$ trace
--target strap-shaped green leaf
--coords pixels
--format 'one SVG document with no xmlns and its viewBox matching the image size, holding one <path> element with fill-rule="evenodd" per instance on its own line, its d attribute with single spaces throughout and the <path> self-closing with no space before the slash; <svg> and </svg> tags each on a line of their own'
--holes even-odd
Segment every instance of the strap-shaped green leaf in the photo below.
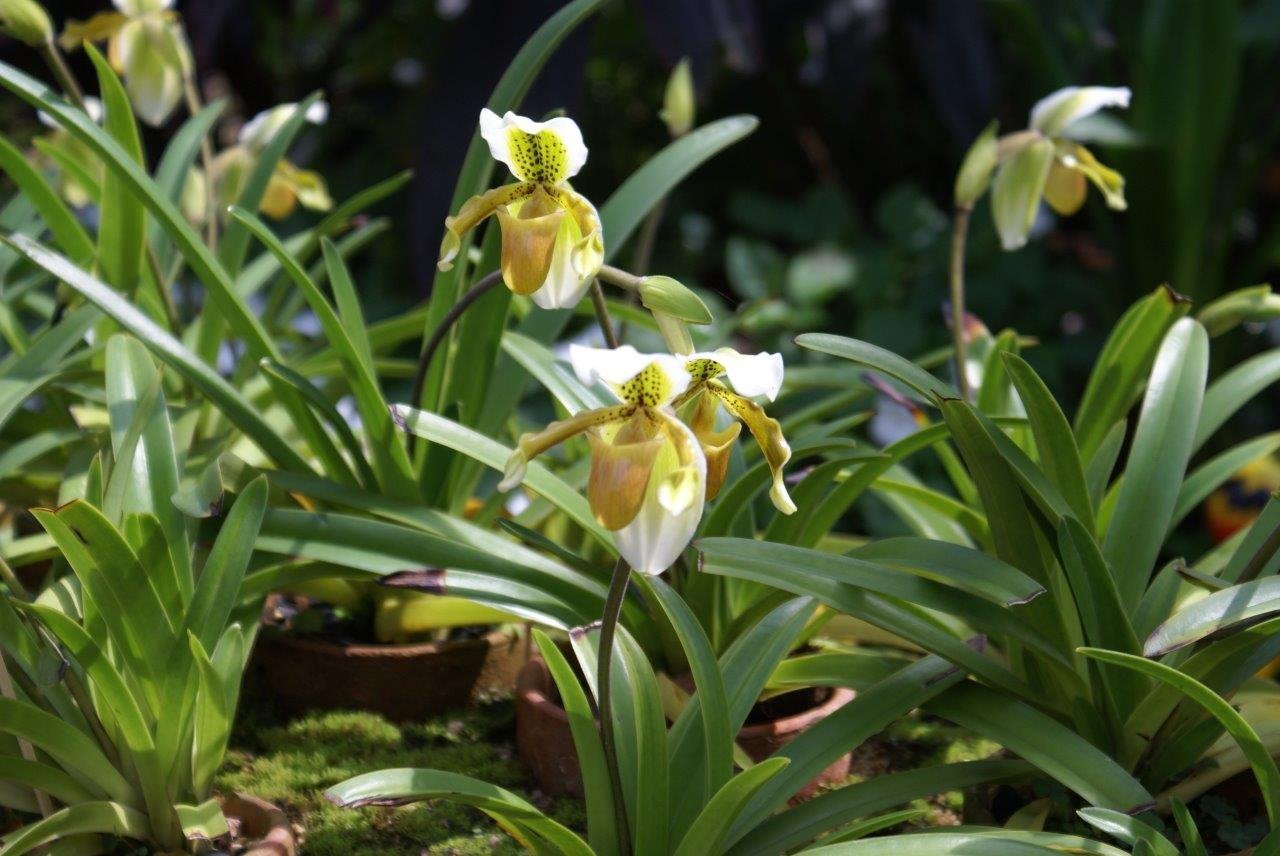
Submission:
<svg viewBox="0 0 1280 856">
<path fill-rule="evenodd" d="M 325 797 L 337 805 L 350 808 L 366 805 L 395 805 L 435 799 L 444 799 L 478 808 L 493 817 L 505 826 L 509 825 L 533 836 L 543 845 L 549 845 L 552 849 L 543 848 L 537 851 L 574 856 L 594 856 L 591 848 L 569 829 L 549 818 L 528 802 L 507 790 L 464 775 L 439 770 L 402 768 L 383 770 L 354 777 L 325 790 Z"/>
<path fill-rule="evenodd" d="M 144 343 L 160 360 L 173 367 L 219 408 L 225 416 L 283 468 L 306 471 L 309 467 L 288 442 L 265 421 L 255 407 L 213 369 L 139 310 L 108 287 L 67 260 L 38 243 L 19 234 L 0 238 L 78 292 Z M 66 324 L 54 328 L 62 338 L 67 335 Z M 0 393 L 0 419 L 4 416 L 5 397 Z M 4 82 L 5 66 L 0 62 L 0 83 Z M 76 312 L 92 311 L 85 308 Z"/>
<path fill-rule="evenodd" d="M 400 431 L 396 429 L 372 368 L 367 340 L 363 348 L 358 347 L 331 304 L 307 274 L 266 225 L 257 217 L 238 207 L 231 208 L 233 219 L 241 224 L 281 261 L 282 267 L 305 296 L 310 307 L 317 317 L 329 340 L 343 360 L 349 374 L 348 379 L 359 409 L 366 434 L 374 468 L 384 491 L 401 499 L 420 498 Z M 331 248 L 326 254 L 332 281 L 336 260 Z M 336 273 L 340 276 L 345 272 L 343 268 Z"/>
<path fill-rule="evenodd" d="M 138 840 L 147 840 L 151 834 L 146 815 L 120 802 L 99 801 L 82 803 L 61 809 L 45 818 L 23 827 L 0 838 L 6 856 L 20 856 L 48 843 L 88 833 L 100 833 L 117 835 Z"/>
<path fill-rule="evenodd" d="M 85 787 L 119 802 L 131 805 L 140 804 L 139 796 L 131 784 L 112 764 L 88 735 L 57 717 L 26 702 L 0 697 L 0 730 L 27 741 L 46 752 Z"/>
<path fill-rule="evenodd" d="M 1152 805 L 1154 800 L 1150 793 L 1111 757 L 1073 730 L 1028 704 L 976 683 L 968 682 L 925 704 L 927 710 L 994 740 L 1039 768 L 1093 804 L 1131 812 Z"/>
<path fill-rule="evenodd" d="M 1204 392 L 1208 366 L 1208 338 L 1202 326 L 1190 318 L 1176 322 L 1163 340 L 1156 357 L 1115 506 L 1103 542 L 1103 551 L 1116 577 L 1122 600 L 1130 610 L 1139 602 L 1149 580 L 1172 516 L 1191 452 Z"/>
<path fill-rule="evenodd" d="M 761 819 L 786 804 L 787 800 L 828 765 L 894 721 L 963 680 L 964 674 L 940 657 L 928 656 L 898 671 L 866 690 L 775 752 L 771 757 L 789 759 L 790 765 L 768 781 L 747 804 L 729 836 L 730 841 L 743 840 Z"/>
</svg>

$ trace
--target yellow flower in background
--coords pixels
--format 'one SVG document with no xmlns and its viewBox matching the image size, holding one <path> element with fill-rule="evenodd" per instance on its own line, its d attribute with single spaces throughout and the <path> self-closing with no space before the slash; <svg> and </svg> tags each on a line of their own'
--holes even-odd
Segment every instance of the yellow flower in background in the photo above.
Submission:
<svg viewBox="0 0 1280 856">
<path fill-rule="evenodd" d="M 179 16 L 173 10 L 175 0 L 113 0 L 116 11 L 102 12 L 83 22 L 71 21 L 58 41 L 67 49 L 79 47 L 83 42 L 107 41 L 109 59 L 114 69 L 120 74 L 136 115 L 146 123 L 155 126 L 163 125 L 183 96 L 185 81 L 194 65 Z"/>
<path fill-rule="evenodd" d="M 261 152 L 280 129 L 292 116 L 299 105 L 287 102 L 262 112 L 242 126 L 235 145 L 218 154 L 213 163 L 214 179 L 219 203 L 224 208 L 238 200 Z M 275 219 L 282 219 L 290 215 L 299 204 L 310 210 L 328 211 L 333 205 L 324 178 L 314 171 L 302 169 L 283 157 L 278 161 L 260 205 L 261 212 Z M 318 101 L 309 107 L 305 119 L 312 124 L 322 124 L 327 120 L 328 108 L 326 102 Z"/>
<path fill-rule="evenodd" d="M 690 377 L 684 366 L 685 358 L 667 354 L 644 354 L 627 345 L 613 350 L 570 346 L 570 362 L 582 383 L 592 385 L 602 382 L 618 399 L 620 404 L 582 412 L 547 426 L 543 431 L 522 436 L 508 463 L 500 490 L 510 490 L 522 480 L 530 459 L 571 438 L 585 433 L 591 446 L 591 469 L 588 484 L 588 501 L 599 523 L 613 532 L 619 553 L 637 572 L 659 574 L 672 565 L 692 539 L 702 515 L 706 492 L 707 465 L 695 434 L 672 412 L 671 403 L 689 388 Z"/>
<path fill-rule="evenodd" d="M 1129 107 L 1130 89 L 1123 87 L 1066 87 L 1037 102 L 1030 114 L 1029 130 L 1005 136 L 999 142 L 999 162 L 992 184 L 992 213 L 1004 250 L 1014 250 L 1024 245 L 1042 199 L 1063 216 L 1074 214 L 1083 205 L 1090 182 L 1102 192 L 1108 206 L 1116 210 L 1125 210 L 1124 179 L 1119 173 L 1101 164 L 1088 149 L 1071 138 L 1072 125 L 1108 107 Z"/>
<path fill-rule="evenodd" d="M 549 309 L 573 307 L 582 298 L 604 260 L 600 219 L 592 203 L 574 191 L 567 180 L 577 174 L 587 159 L 587 150 L 576 122 L 562 116 L 540 123 L 508 111 L 502 118 L 486 108 L 480 113 L 480 129 L 493 157 L 506 165 L 517 180 L 467 200 L 456 215 L 447 218 L 437 266 L 448 271 L 460 249 L 462 236 L 496 213 L 502 233 L 501 271 L 506 286 L 515 293 L 530 296 L 538 306 Z"/>
<path fill-rule="evenodd" d="M 690 385 L 674 404 L 694 432 L 707 460 L 707 501 L 713 499 L 723 484 L 733 444 L 744 423 L 760 448 L 772 474 L 771 498 L 776 508 L 785 514 L 792 514 L 797 510 L 788 493 L 782 471 L 791 456 L 791 450 L 777 421 L 767 415 L 761 406 L 751 399 L 762 396 L 773 402 L 781 387 L 785 367 L 778 353 L 741 354 L 726 347 L 712 352 L 696 353 L 685 358 L 684 368 L 690 376 Z M 715 430 L 716 415 L 722 408 L 735 419 L 725 430 Z"/>
</svg>

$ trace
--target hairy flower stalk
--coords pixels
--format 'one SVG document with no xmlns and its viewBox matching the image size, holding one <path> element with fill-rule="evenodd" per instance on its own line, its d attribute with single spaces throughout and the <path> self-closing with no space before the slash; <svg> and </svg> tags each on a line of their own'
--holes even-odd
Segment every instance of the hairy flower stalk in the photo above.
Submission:
<svg viewBox="0 0 1280 856">
<path fill-rule="evenodd" d="M 530 296 L 539 307 L 550 309 L 574 307 L 585 294 L 603 260 L 603 241 L 599 217 L 593 205 L 571 188 L 567 180 L 577 174 L 587 159 L 587 150 L 577 124 L 562 116 L 541 123 L 509 112 L 502 117 L 485 108 L 480 114 L 480 129 L 493 157 L 506 165 L 517 181 L 491 190 L 467 200 L 456 215 L 447 218 L 438 263 L 440 270 L 449 270 L 460 251 L 462 236 L 491 216 L 497 215 L 502 233 L 501 268 L 505 284 L 514 293 Z"/>
</svg>

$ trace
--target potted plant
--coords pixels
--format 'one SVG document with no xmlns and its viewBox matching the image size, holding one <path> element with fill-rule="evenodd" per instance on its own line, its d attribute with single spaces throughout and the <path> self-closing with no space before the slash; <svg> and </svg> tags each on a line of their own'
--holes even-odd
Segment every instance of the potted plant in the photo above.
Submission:
<svg viewBox="0 0 1280 856">
<path fill-rule="evenodd" d="M 175 476 L 172 431 L 159 372 L 137 340 L 117 335 L 106 344 L 107 403 L 117 444 L 99 459 L 98 477 L 85 484 L 83 492 L 58 507 L 32 510 L 70 571 L 32 601 L 3 562 L 8 592 L 0 603 L 3 731 L 15 741 L 2 758 L 8 806 L 40 816 L 3 838 L 5 853 L 24 853 L 54 843 L 110 849 L 112 840 L 125 839 L 168 851 L 229 836 L 228 814 L 244 829 L 256 831 L 292 848 L 292 831 L 280 812 L 248 797 L 212 793 L 213 778 L 223 756 L 239 696 L 241 676 L 256 627 L 260 598 L 243 594 L 253 540 L 265 509 L 268 488 L 262 479 L 249 486 L 210 532 L 207 546 L 190 537 L 185 521 L 155 507 L 146 488 Z"/>
<path fill-rule="evenodd" d="M 1280 447 L 1276 434 L 1253 437 L 1192 465 L 1201 449 L 1241 406 L 1280 377 L 1275 351 L 1255 356 L 1208 383 L 1210 341 L 1250 319 L 1273 317 L 1277 301 L 1266 287 L 1227 294 L 1190 317 L 1191 303 L 1163 286 L 1137 302 L 1116 325 L 1099 355 L 1073 419 L 1019 352 L 1022 341 L 1011 331 L 994 337 L 962 312 L 953 326 L 959 367 L 955 387 L 908 360 L 866 342 L 824 334 L 802 334 L 798 346 L 844 360 L 883 377 L 915 413 L 919 430 L 877 451 L 880 459 L 851 466 L 843 484 L 828 493 L 804 528 L 775 545 L 734 537 L 698 541 L 701 571 L 768 584 L 811 597 L 954 662 L 976 678 L 929 702 L 925 709 L 987 736 L 1056 778 L 1083 802 L 1114 813 L 1171 807 L 1252 766 L 1266 796 L 1274 776 L 1257 734 L 1272 733 L 1269 705 L 1242 705 L 1254 721 L 1247 726 L 1226 702 L 1280 651 L 1269 601 L 1277 562 L 1274 499 L 1252 524 L 1191 562 L 1175 556 L 1174 529 L 1208 496 L 1247 463 Z M 1053 156 L 1053 139 L 1081 113 L 1128 96 L 1073 88 L 1053 95 L 1034 111 L 1030 136 L 997 141 L 992 128 L 976 143 L 958 180 L 952 300 L 963 301 L 963 247 L 969 212 L 976 197 L 992 186 L 992 208 L 1006 246 L 1017 247 L 1025 236 L 1027 204 L 1047 192 L 1034 171 L 1019 173 L 1018 158 Z M 892 506 L 919 537 L 872 541 L 835 554 L 815 548 L 857 498 L 875 489 L 894 497 Z M 935 450 L 951 486 L 947 492 L 901 476 L 905 465 L 925 449 Z M 1006 573 L 968 576 L 974 549 L 1005 566 Z M 984 633 L 997 657 L 977 657 L 962 641 L 973 632 Z M 1249 698 L 1276 696 L 1271 682 L 1248 685 Z M 1008 570 L 1033 587 L 1016 594 Z M 1096 178 L 1118 194 L 1117 175 Z"/>
</svg>

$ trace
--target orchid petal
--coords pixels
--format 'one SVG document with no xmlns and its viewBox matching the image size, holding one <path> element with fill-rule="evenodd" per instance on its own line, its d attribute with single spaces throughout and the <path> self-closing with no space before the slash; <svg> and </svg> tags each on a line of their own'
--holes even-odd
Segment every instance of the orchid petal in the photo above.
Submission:
<svg viewBox="0 0 1280 856">
<path fill-rule="evenodd" d="M 781 354 L 773 353 L 742 354 L 730 348 L 720 348 L 713 352 L 700 352 L 689 357 L 688 369 L 696 379 L 709 380 L 722 374 L 727 377 L 735 392 L 748 397 L 766 396 L 770 401 L 775 400 L 782 384 L 784 373 L 784 366 Z M 707 362 L 696 370 L 693 364 L 698 361 Z"/>
<path fill-rule="evenodd" d="M 734 420 L 725 430 L 715 431 L 715 418 L 721 407 L 718 398 L 705 394 L 698 394 L 692 415 L 685 420 L 697 438 L 707 465 L 706 490 L 706 501 L 713 500 L 724 483 L 732 450 L 741 432 L 742 423 Z"/>
<path fill-rule="evenodd" d="M 120 71 L 131 103 L 137 116 L 147 124 L 158 127 L 164 123 L 183 97 L 183 69 L 181 37 L 171 23 L 156 15 L 128 21 L 110 38 L 109 55 L 113 66 Z"/>
<path fill-rule="evenodd" d="M 690 429 L 665 411 L 656 414 L 664 423 L 665 442 L 655 461 L 644 500 L 637 515 L 629 524 L 615 532 L 614 538 L 620 554 L 636 571 L 654 576 L 665 571 L 677 560 L 695 534 L 704 509 L 706 463 L 699 451 L 696 439 Z"/>
<path fill-rule="evenodd" d="M 129 17 L 117 11 L 103 11 L 95 14 L 85 21 L 72 20 L 67 22 L 58 40 L 60 46 L 65 50 L 73 50 L 80 47 L 85 42 L 99 42 L 112 37 L 129 21 Z"/>
<path fill-rule="evenodd" d="M 1063 216 L 1069 216 L 1077 212 L 1083 205 L 1087 192 L 1087 182 L 1082 172 L 1063 165 L 1061 162 L 1055 162 L 1051 168 L 1044 188 L 1044 199 L 1054 211 Z"/>
<path fill-rule="evenodd" d="M 237 138 L 239 143 L 255 151 L 260 150 L 268 144 L 273 136 L 289 121 L 298 107 L 297 103 L 289 102 L 261 111 L 241 127 Z M 318 125 L 324 123 L 328 116 L 328 104 L 322 100 L 317 100 L 308 107 L 305 116 L 307 122 Z"/>
<path fill-rule="evenodd" d="M 1125 210 L 1127 205 L 1124 195 L 1124 177 L 1119 173 L 1101 164 L 1088 149 L 1080 144 L 1069 144 L 1067 155 L 1062 159 L 1064 164 L 1081 173 L 1102 192 L 1109 207 L 1115 210 Z"/>
<path fill-rule="evenodd" d="M 1024 245 L 1036 215 L 1054 159 L 1054 147 L 1052 141 L 1041 139 L 1025 146 L 1001 165 L 994 178 L 992 189 L 992 214 L 1004 250 L 1014 250 Z"/>
<path fill-rule="evenodd" d="M 720 383 L 712 382 L 707 384 L 707 389 L 719 397 L 728 411 L 744 423 L 758 444 L 771 471 L 773 483 L 769 494 L 776 508 L 785 514 L 795 513 L 796 508 L 788 493 L 782 472 L 791 455 L 791 450 L 778 421 L 768 416 L 761 407 L 750 399 L 732 392 Z"/>
<path fill-rule="evenodd" d="M 655 436 L 653 421 L 638 414 L 619 427 L 606 426 L 589 430 L 587 436 L 591 446 L 591 467 L 588 483 L 588 501 L 598 522 L 608 530 L 618 530 L 631 522 L 639 512 L 646 495 L 656 459 L 667 438 L 662 435 Z"/>
<path fill-rule="evenodd" d="M 113 0 L 113 5 L 122 13 L 131 17 L 137 17 L 150 13 L 173 8 L 177 0 Z"/>
<path fill-rule="evenodd" d="M 566 117 L 557 117 L 544 122 L 537 122 L 509 111 L 502 118 L 486 108 L 480 114 L 480 131 L 495 159 L 505 164 L 518 180 L 557 184 L 577 174 L 585 162 L 588 152 L 577 124 Z"/>
<path fill-rule="evenodd" d="M 580 381 L 589 386 L 601 381 L 624 401 L 648 407 L 660 407 L 669 403 L 689 386 L 690 376 L 683 366 L 682 359 L 669 354 L 642 354 L 628 344 L 615 349 L 588 348 L 574 344 L 570 346 L 570 362 Z"/>
<path fill-rule="evenodd" d="M 552 189 L 551 193 L 569 214 L 575 225 L 575 234 L 569 259 L 579 279 L 588 280 L 596 275 L 604 261 L 604 248 L 601 223 L 596 207 L 566 184 Z"/>
<path fill-rule="evenodd" d="M 575 247 L 580 243 L 578 226 L 571 216 L 566 216 L 560 222 L 549 267 L 541 287 L 532 293 L 531 297 L 535 304 L 544 309 L 569 309 L 575 307 L 585 295 L 592 282 L 592 276 L 582 277 L 574 263 Z"/>
<path fill-rule="evenodd" d="M 540 187 L 536 187 L 532 196 L 525 200 L 506 206 L 499 206 L 496 210 L 502 234 L 501 269 L 504 281 L 509 289 L 517 294 L 530 295 L 544 288 L 557 250 L 566 247 L 560 255 L 567 255 L 568 238 L 560 239 L 565 226 L 566 214 Z"/>
<path fill-rule="evenodd" d="M 456 215 L 446 218 L 445 223 L 446 232 L 442 240 L 437 267 L 444 272 L 450 270 L 454 259 L 460 250 L 462 236 L 493 214 L 498 208 L 528 196 L 534 191 L 535 185 L 527 183 L 500 186 L 467 200 Z"/>
<path fill-rule="evenodd" d="M 541 431 L 522 434 L 504 469 L 504 477 L 498 486 L 499 491 L 510 490 L 522 481 L 529 461 L 538 455 L 569 439 L 592 428 L 619 421 L 631 415 L 634 409 L 629 405 L 617 405 L 580 412 L 565 420 L 554 421 Z"/>
<path fill-rule="evenodd" d="M 1108 107 L 1128 108 L 1132 92 L 1126 87 L 1113 87 L 1091 86 L 1083 87 L 1069 86 L 1050 94 L 1035 104 L 1030 113 L 1030 127 L 1049 137 L 1057 137 L 1074 122 Z"/>
</svg>

